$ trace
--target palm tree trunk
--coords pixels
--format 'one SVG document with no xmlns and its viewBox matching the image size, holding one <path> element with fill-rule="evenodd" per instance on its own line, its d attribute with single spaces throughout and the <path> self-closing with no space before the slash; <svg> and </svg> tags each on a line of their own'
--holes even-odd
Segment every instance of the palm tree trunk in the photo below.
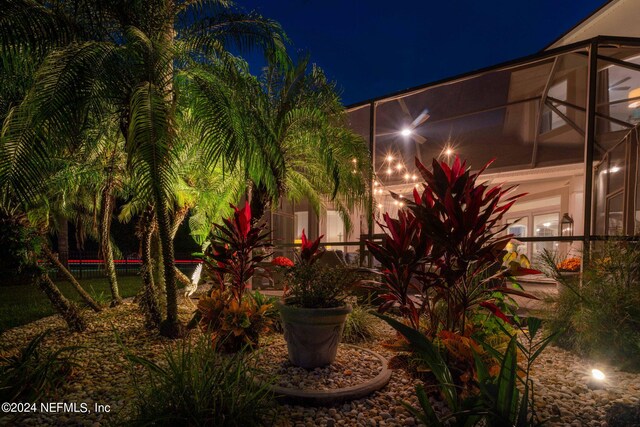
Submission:
<svg viewBox="0 0 640 427">
<path fill-rule="evenodd" d="M 185 205 L 175 213 L 172 224 L 171 235 L 172 240 L 174 240 L 178 230 L 180 226 L 186 217 L 190 209 L 189 207 Z M 175 266 L 174 267 L 177 279 L 186 286 L 191 284 L 191 279 L 187 276 Z"/>
<path fill-rule="evenodd" d="M 253 184 L 251 193 L 250 198 L 250 205 L 252 216 L 252 221 L 254 224 L 260 222 L 269 207 L 269 199 L 267 195 L 265 187 L 263 185 L 257 186 Z"/>
<path fill-rule="evenodd" d="M 112 194 L 113 184 L 109 176 L 102 194 L 102 213 L 100 235 L 101 250 L 112 296 L 111 305 L 113 307 L 121 303 L 122 299 L 119 293 L 117 278 L 110 237 L 110 228 L 112 219 L 112 215 L 114 207 L 114 198 Z"/>
<path fill-rule="evenodd" d="M 151 243 L 151 256 L 152 274 L 155 292 L 158 298 L 159 307 L 162 307 L 163 312 L 166 307 L 166 294 L 164 274 L 164 268 L 162 258 L 162 246 L 159 237 L 157 220 L 154 216 L 153 223 L 153 228 L 150 233 Z"/>
<path fill-rule="evenodd" d="M 37 283 L 40 288 L 50 300 L 54 307 L 60 314 L 66 322 L 70 330 L 76 332 L 81 332 L 85 330 L 87 326 L 85 321 L 76 307 L 67 300 L 47 274 L 43 274 L 37 279 Z"/>
<path fill-rule="evenodd" d="M 57 268 L 59 273 L 69 282 L 87 305 L 96 312 L 100 312 L 101 308 L 97 302 L 86 291 L 75 278 L 73 275 L 51 251 L 49 247 L 45 245 L 43 248 L 43 252 L 49 261 L 53 263 Z"/>
<path fill-rule="evenodd" d="M 142 261 L 141 274 L 144 286 L 142 297 L 140 301 L 140 306 L 145 316 L 145 324 L 147 328 L 151 329 L 159 326 L 162 318 L 158 305 L 153 278 L 152 263 L 152 255 L 151 251 L 152 245 L 152 238 L 155 226 L 153 206 L 148 206 L 144 213 L 140 216 L 137 233 L 141 243 L 141 255 Z"/>
<path fill-rule="evenodd" d="M 160 331 L 161 335 L 173 338 L 181 337 L 184 333 L 184 326 L 180 323 L 178 318 L 177 295 L 176 278 L 174 258 L 173 241 L 171 237 L 171 225 L 167 207 L 161 195 L 157 194 L 156 200 L 157 212 L 157 217 L 159 236 L 162 247 L 162 258 L 164 269 L 164 274 L 167 304 L 166 311 L 166 317 L 160 326 Z"/>
</svg>

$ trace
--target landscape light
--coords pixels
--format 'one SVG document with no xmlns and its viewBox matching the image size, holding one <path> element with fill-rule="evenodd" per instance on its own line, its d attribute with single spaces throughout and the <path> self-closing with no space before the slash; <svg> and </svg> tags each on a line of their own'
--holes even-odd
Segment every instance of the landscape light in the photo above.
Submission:
<svg viewBox="0 0 640 427">
<path fill-rule="evenodd" d="M 592 369 L 592 371 L 591 371 L 593 379 L 600 381 L 601 381 L 605 380 L 606 376 L 605 375 L 601 370 L 597 369 Z"/>
<path fill-rule="evenodd" d="M 412 130 L 408 128 L 403 128 L 405 129 L 402 129 L 400 133 L 401 133 L 402 136 L 407 137 L 411 135 L 412 134 Z"/>
</svg>

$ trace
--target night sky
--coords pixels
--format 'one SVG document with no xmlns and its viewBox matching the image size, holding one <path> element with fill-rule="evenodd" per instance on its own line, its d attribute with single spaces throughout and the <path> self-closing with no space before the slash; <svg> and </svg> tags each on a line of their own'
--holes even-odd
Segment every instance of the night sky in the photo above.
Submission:
<svg viewBox="0 0 640 427">
<path fill-rule="evenodd" d="M 329 77 L 337 82 L 342 94 L 343 103 L 347 105 L 538 52 L 563 34 L 607 1 L 601 0 L 410 0 L 381 1 L 377 0 L 238 0 L 237 4 L 246 10 L 256 10 L 265 16 L 279 21 L 292 41 L 291 52 L 309 52 L 312 60 L 325 70 Z M 254 70 L 259 72 L 259 60 L 249 57 Z"/>
</svg>

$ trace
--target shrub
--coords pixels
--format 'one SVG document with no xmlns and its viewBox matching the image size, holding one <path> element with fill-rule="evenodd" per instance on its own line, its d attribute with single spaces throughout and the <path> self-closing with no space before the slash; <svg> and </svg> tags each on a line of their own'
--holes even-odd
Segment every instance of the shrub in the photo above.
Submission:
<svg viewBox="0 0 640 427">
<path fill-rule="evenodd" d="M 636 242 L 606 242 L 592 250 L 589 263 L 583 267 L 582 277 L 563 275 L 557 264 L 555 254 L 544 252 L 541 258 L 546 265 L 548 274 L 560 283 L 558 296 L 554 299 L 555 307 L 551 312 L 548 324 L 551 330 L 561 331 L 561 343 L 579 353 L 595 358 L 618 364 L 628 369 L 640 369 L 640 244 Z"/>
<path fill-rule="evenodd" d="M 502 267 L 506 247 L 513 235 L 503 233 L 507 226 L 500 224 L 503 217 L 522 194 L 508 197 L 513 187 L 504 189 L 500 186 L 489 188 L 486 183 L 478 183 L 479 176 L 489 164 L 473 175 L 465 163 L 456 158 L 452 166 L 434 159 L 430 171 L 416 158 L 416 165 L 424 180 L 422 194 L 414 188 L 413 201 L 402 198 L 406 203 L 406 209 L 399 211 L 397 220 L 386 213 L 383 217 L 384 223 L 379 223 L 386 235 L 381 245 L 367 240 L 367 247 L 381 266 L 379 286 L 387 291 L 382 297 L 385 301 L 379 308 L 380 313 L 396 306 L 414 329 L 420 329 L 423 317 L 427 318 L 427 335 L 434 337 L 441 328 L 451 332 L 465 334 L 465 325 L 472 310 L 480 306 L 501 317 L 506 317 L 496 303 L 496 296 L 503 294 L 514 294 L 531 298 L 536 298 L 506 285 L 506 279 L 515 275 L 537 273 L 537 271 L 524 268 L 517 262 L 510 262 L 508 266 Z M 439 305 L 445 307 L 444 316 L 440 316 Z M 397 200 L 402 197 L 392 193 Z M 412 294 L 418 294 L 420 298 L 414 298 Z"/>
<path fill-rule="evenodd" d="M 135 414 L 129 425 L 147 425 L 170 426 L 182 425 L 197 426 L 246 426 L 261 425 L 272 413 L 272 395 L 267 385 L 259 385 L 252 380 L 253 370 L 240 353 L 231 356 L 218 353 L 213 350 L 207 339 L 201 339 L 195 343 L 183 342 L 173 350 L 167 349 L 161 364 L 127 353 L 127 359 L 132 362 L 136 390 L 138 395 L 134 403 Z M 142 377 L 136 368 L 142 366 L 146 375 Z"/>
<path fill-rule="evenodd" d="M 528 329 L 523 328 L 516 324 L 520 331 L 521 339 L 516 335 L 508 336 L 508 343 L 505 350 L 501 352 L 484 343 L 481 346 L 495 359 L 496 369 L 491 368 L 473 345 L 463 345 L 471 351 L 477 376 L 467 379 L 470 384 L 461 391 L 455 380 L 447 360 L 437 346 L 420 332 L 387 316 L 377 315 L 405 336 L 417 353 L 432 371 L 441 394 L 449 410 L 447 414 L 437 414 L 422 386 L 415 387 L 420 407 L 414 407 L 404 402 L 403 404 L 422 424 L 430 426 L 444 426 L 448 425 L 465 426 L 483 425 L 490 426 L 515 426 L 522 427 L 540 424 L 535 409 L 534 384 L 529 376 L 531 367 L 537 358 L 554 338 L 555 334 L 548 335 L 542 338 L 537 337 L 542 322 L 538 319 L 528 318 Z M 519 366 L 518 359 L 519 354 L 525 362 Z M 477 389 L 475 393 L 468 393 L 473 389 Z"/>
<path fill-rule="evenodd" d="M 288 263 L 284 257 L 279 257 L 273 260 L 272 264 L 284 269 L 284 280 L 285 285 L 283 297 L 288 304 L 306 308 L 319 308 L 338 307 L 343 305 L 345 300 L 348 296 L 348 289 L 359 280 L 360 276 L 356 269 L 345 265 L 339 266 L 329 266 L 316 262 L 321 258 L 325 251 L 318 246 L 323 235 L 313 241 L 308 240 L 303 229 L 302 236 L 302 243 L 300 251 L 296 256 L 296 263 Z"/>
<path fill-rule="evenodd" d="M 268 330 L 271 323 L 270 312 L 272 317 L 273 305 L 258 293 L 245 295 L 239 303 L 230 292 L 223 292 L 218 289 L 214 289 L 209 296 L 205 296 L 199 300 L 198 309 L 201 314 L 200 325 L 203 331 L 210 333 L 213 347 L 228 352 L 238 352 L 245 346 L 252 349 L 258 346 L 260 334 Z"/>
<path fill-rule="evenodd" d="M 234 212 L 230 218 L 223 220 L 223 225 L 215 224 L 216 230 L 203 256 L 206 277 L 213 280 L 215 285 L 210 294 L 199 301 L 198 312 L 189 326 L 198 323 L 206 331 L 210 333 L 214 347 L 229 351 L 238 351 L 246 345 L 252 348 L 258 345 L 259 335 L 268 326 L 269 320 L 266 315 L 272 305 L 257 299 L 260 295 L 244 295 L 249 281 L 260 268 L 259 264 L 271 254 L 265 252 L 273 246 L 269 243 L 269 235 L 265 224 L 252 225 L 251 208 L 246 202 L 244 208 L 240 209 L 232 205 Z"/>
<path fill-rule="evenodd" d="M 76 351 L 81 347 L 74 346 L 64 347 L 56 351 L 42 350 L 43 339 L 51 332 L 49 330 L 35 336 L 21 351 L 17 356 L 0 356 L 0 400 L 7 402 L 19 402 L 34 401 L 45 395 L 55 391 L 71 377 L 73 369 L 77 365 L 74 358 Z"/>
<path fill-rule="evenodd" d="M 378 319 L 369 313 L 369 308 L 354 304 L 352 312 L 348 316 L 345 325 L 342 337 L 342 342 L 355 344 L 372 340 L 377 336 Z"/>
</svg>

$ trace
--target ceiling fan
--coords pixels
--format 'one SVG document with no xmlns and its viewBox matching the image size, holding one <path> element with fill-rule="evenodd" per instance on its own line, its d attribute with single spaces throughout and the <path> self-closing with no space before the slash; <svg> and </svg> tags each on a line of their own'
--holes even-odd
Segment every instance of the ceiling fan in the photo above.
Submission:
<svg viewBox="0 0 640 427">
<path fill-rule="evenodd" d="M 623 83 L 631 79 L 632 78 L 628 76 L 626 77 L 621 79 L 615 83 L 610 85 L 608 89 L 614 91 L 627 91 L 631 89 L 631 87 L 629 86 L 619 86 Z"/>
<path fill-rule="evenodd" d="M 376 134 L 380 137 L 384 136 L 397 135 L 413 139 L 417 144 L 422 144 L 427 141 L 425 137 L 415 132 L 415 129 L 419 127 L 427 121 L 430 116 L 426 107 L 418 116 L 414 117 L 411 113 L 403 98 L 398 98 L 397 100 L 403 113 L 410 121 L 410 123 L 399 130 Z"/>
</svg>

